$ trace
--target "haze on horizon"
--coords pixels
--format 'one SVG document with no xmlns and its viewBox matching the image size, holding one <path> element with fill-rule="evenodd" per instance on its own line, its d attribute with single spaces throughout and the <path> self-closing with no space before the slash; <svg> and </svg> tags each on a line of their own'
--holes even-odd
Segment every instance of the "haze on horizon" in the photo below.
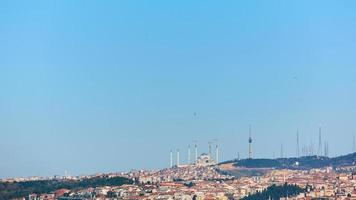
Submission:
<svg viewBox="0 0 356 200">
<path fill-rule="evenodd" d="M 182 163 L 186 160 L 186 147 L 198 139 L 199 153 L 207 152 L 208 142 L 217 138 L 221 147 L 220 161 L 237 158 L 237 152 L 246 158 L 248 147 L 248 126 L 252 123 L 253 157 L 272 157 L 274 151 L 277 157 L 283 142 L 285 156 L 295 156 L 296 130 L 299 129 L 301 145 L 313 142 L 317 145 L 319 124 L 323 129 L 323 142 L 328 140 L 331 157 L 352 152 L 352 139 L 356 132 L 356 73 L 355 44 L 356 24 L 355 1 L 178 1 L 107 1 L 103 2 L 78 0 L 44 1 L 11 1 L 0 1 L 0 177 L 9 177 L 63 174 L 65 169 L 71 174 L 88 174 L 98 172 L 123 171 L 133 169 L 155 169 L 169 167 L 169 150 L 180 148 Z"/>
</svg>

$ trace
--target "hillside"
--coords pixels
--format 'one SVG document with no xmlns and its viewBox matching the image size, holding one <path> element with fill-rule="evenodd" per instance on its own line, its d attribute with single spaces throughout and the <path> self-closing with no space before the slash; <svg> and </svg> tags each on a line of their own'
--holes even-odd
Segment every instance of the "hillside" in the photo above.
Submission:
<svg viewBox="0 0 356 200">
<path fill-rule="evenodd" d="M 221 163 L 222 164 L 231 164 L 236 167 L 247 168 L 265 168 L 288 169 L 305 169 L 320 168 L 330 166 L 335 168 L 338 167 L 354 165 L 356 162 L 356 153 L 346 155 L 332 158 L 327 157 L 323 157 L 311 156 L 296 158 L 289 158 L 267 159 L 252 159 L 232 160 Z"/>
<path fill-rule="evenodd" d="M 286 184 L 282 185 L 278 185 L 280 186 L 274 185 L 269 186 L 267 189 L 266 189 L 261 192 L 258 191 L 257 193 L 242 198 L 242 200 L 259 200 L 278 199 L 283 199 L 287 197 L 290 197 L 299 195 L 301 193 L 305 192 L 305 189 L 301 188 L 296 185 L 291 185 Z"/>
<path fill-rule="evenodd" d="M 4 182 L 0 182 L 0 200 L 6 200 L 10 199 L 23 197 L 33 193 L 39 194 L 44 193 L 54 192 L 55 190 L 62 189 L 69 189 L 73 190 L 83 188 L 103 186 L 119 186 L 125 184 L 132 184 L 132 181 L 126 178 L 122 177 L 113 177 L 111 178 L 103 176 L 104 177 L 98 177 L 85 179 L 76 181 L 68 180 L 46 180 L 36 181 L 16 182 L 10 183 Z"/>
</svg>

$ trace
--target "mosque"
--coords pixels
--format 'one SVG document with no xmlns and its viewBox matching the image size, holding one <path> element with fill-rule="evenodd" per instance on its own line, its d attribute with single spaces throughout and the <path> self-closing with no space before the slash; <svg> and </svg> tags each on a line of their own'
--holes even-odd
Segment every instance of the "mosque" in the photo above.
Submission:
<svg viewBox="0 0 356 200">
<path fill-rule="evenodd" d="M 204 153 L 200 155 L 197 160 L 195 164 L 197 166 L 206 166 L 215 165 L 215 163 L 214 159 L 211 158 L 211 156 L 205 153 Z"/>
<path fill-rule="evenodd" d="M 208 166 L 215 165 L 219 163 L 219 147 L 216 143 L 216 147 L 215 158 L 213 156 L 211 146 L 209 142 L 209 153 L 204 153 L 199 156 L 198 157 L 198 152 L 197 145 L 195 145 L 195 161 L 193 162 L 191 162 L 191 155 L 190 146 L 188 146 L 188 156 L 187 163 L 183 164 L 184 163 L 180 163 L 180 153 L 179 149 L 177 149 L 176 154 L 176 162 L 174 165 L 173 160 L 173 150 L 170 151 L 170 166 L 171 168 L 175 166 L 176 167 L 184 167 L 189 165 L 202 166 Z"/>
</svg>

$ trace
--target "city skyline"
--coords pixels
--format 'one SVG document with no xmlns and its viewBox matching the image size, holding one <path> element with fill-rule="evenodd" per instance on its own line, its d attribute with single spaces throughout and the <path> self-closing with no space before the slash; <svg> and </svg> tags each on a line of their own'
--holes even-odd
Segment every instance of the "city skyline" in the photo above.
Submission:
<svg viewBox="0 0 356 200">
<path fill-rule="evenodd" d="M 219 161 L 248 157 L 249 124 L 252 126 L 252 158 L 266 158 L 279 157 L 281 149 L 284 157 L 295 157 L 298 150 L 301 156 L 312 143 L 315 153 L 328 152 L 331 157 L 355 151 L 356 119 L 356 61 L 354 57 L 356 28 L 355 2 L 302 1 L 294 2 L 273 1 L 263 2 L 216 2 L 212 1 L 196 2 L 183 1 L 177 2 L 153 1 L 135 2 L 103 1 L 59 1 L 0 1 L 0 178 L 8 177 L 49 176 L 63 173 L 67 170 L 70 174 L 89 174 L 100 172 L 127 171 L 131 169 L 161 169 L 170 166 L 170 151 L 180 150 L 181 161 L 186 160 L 188 144 L 191 148 L 191 159 L 194 160 L 194 144 L 198 144 L 200 154 L 209 152 L 208 142 L 218 139 L 219 149 Z M 319 127 L 323 129 L 319 140 Z"/>
</svg>

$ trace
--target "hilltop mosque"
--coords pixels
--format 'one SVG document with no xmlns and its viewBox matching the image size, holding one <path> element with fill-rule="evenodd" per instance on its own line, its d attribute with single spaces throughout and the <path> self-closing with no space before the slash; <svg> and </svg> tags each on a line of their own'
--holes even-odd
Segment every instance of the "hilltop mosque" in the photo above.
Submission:
<svg viewBox="0 0 356 200">
<path fill-rule="evenodd" d="M 195 165 L 200 166 L 206 166 L 215 165 L 215 163 L 214 159 L 211 158 L 211 156 L 205 153 L 204 153 L 200 155 L 197 160 L 195 164 Z"/>
<path fill-rule="evenodd" d="M 215 153 L 215 159 L 213 156 L 212 150 L 211 143 L 209 143 L 209 153 L 204 153 L 199 156 L 198 155 L 198 149 L 196 143 L 195 146 L 195 159 L 192 163 L 191 154 L 191 149 L 189 144 L 188 149 L 188 154 L 187 163 L 185 164 L 180 163 L 180 153 L 179 149 L 177 149 L 176 154 L 176 162 L 174 166 L 173 159 L 173 150 L 170 151 L 170 166 L 171 168 L 175 166 L 176 167 L 182 167 L 190 165 L 201 166 L 208 166 L 215 165 L 219 163 L 219 146 L 220 145 L 216 144 Z"/>
</svg>

